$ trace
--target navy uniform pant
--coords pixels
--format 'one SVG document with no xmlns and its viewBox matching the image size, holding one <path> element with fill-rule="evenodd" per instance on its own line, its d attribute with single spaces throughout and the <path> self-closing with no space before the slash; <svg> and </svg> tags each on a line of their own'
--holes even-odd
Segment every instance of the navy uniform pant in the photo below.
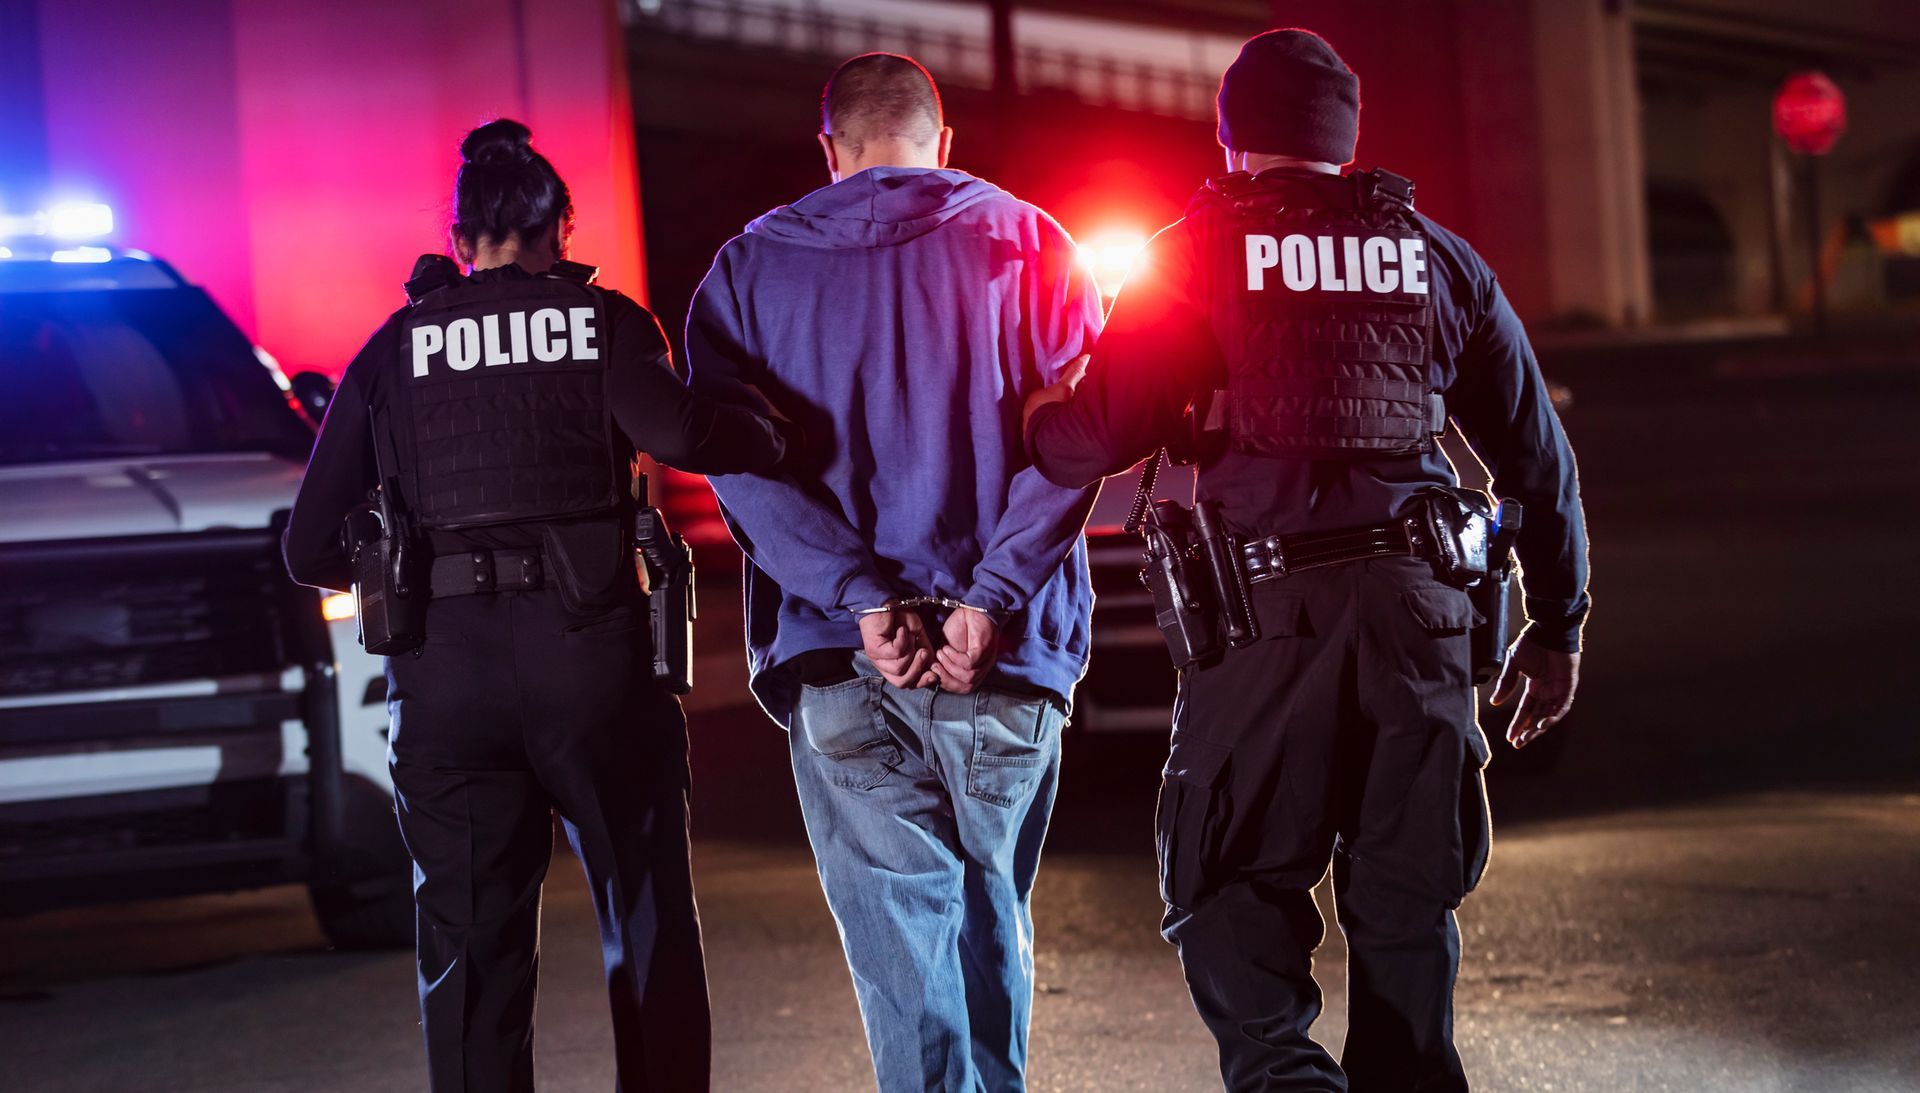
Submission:
<svg viewBox="0 0 1920 1093">
<path fill-rule="evenodd" d="M 1489 836 L 1481 769 L 1489 752 L 1475 719 L 1467 633 L 1474 616 L 1465 592 L 1438 583 L 1426 563 L 1400 557 L 1345 564 L 1254 586 L 1261 636 L 1258 642 L 1183 672 L 1157 820 L 1165 936 L 1177 946 L 1195 1006 L 1219 1044 L 1222 1077 L 1231 1090 L 1457 1091 L 1468 1088 L 1452 1040 L 1452 993 L 1461 950 L 1453 912 L 1484 869 Z M 1330 868 L 1349 955 L 1349 1032 L 1338 1064 L 1307 1034 L 1322 1005 L 1310 962 L 1325 929 L 1310 892 Z"/>
<path fill-rule="evenodd" d="M 599 924 L 621 1089 L 657 1093 L 708 1089 L 710 1049 L 709 1007 L 689 861 L 687 735 L 680 705 L 651 680 L 645 610 L 638 602 L 594 615 L 575 614 L 552 589 L 437 598 L 429 604 L 425 650 L 390 660 L 391 758 L 401 829 L 415 863 L 419 991 L 431 1086 L 435 1092 L 533 1089 L 533 1020 L 539 948 L 539 906 L 557 812 L 587 874 Z"/>
</svg>

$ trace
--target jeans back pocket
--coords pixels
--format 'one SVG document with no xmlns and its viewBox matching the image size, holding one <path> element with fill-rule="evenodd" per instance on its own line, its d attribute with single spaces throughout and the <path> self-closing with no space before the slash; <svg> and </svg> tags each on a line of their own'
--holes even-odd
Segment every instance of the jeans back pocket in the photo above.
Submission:
<svg viewBox="0 0 1920 1093">
<path fill-rule="evenodd" d="M 863 677 L 822 687 L 804 685 L 794 711 L 794 727 L 824 767 L 828 781 L 845 788 L 870 789 L 884 781 L 902 763 L 902 752 L 888 729 L 882 706 L 882 680 L 877 677 Z"/>
<path fill-rule="evenodd" d="M 1009 809 L 1032 791 L 1058 749 L 1059 737 L 1066 715 L 1058 699 L 985 690 L 976 692 L 973 718 L 974 740 L 967 771 L 967 795 Z"/>
</svg>

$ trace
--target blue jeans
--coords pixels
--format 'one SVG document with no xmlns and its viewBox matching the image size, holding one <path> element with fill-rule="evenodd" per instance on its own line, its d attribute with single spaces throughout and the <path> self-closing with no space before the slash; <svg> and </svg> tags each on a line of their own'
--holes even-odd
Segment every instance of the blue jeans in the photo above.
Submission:
<svg viewBox="0 0 1920 1093">
<path fill-rule="evenodd" d="M 881 1093 L 1022 1090 L 1033 985 L 1031 891 L 1057 785 L 1064 703 L 1060 698 L 988 689 L 961 696 L 936 689 L 902 690 L 884 683 L 862 656 L 857 680 L 803 689 L 789 729 L 798 794 L 827 899 L 844 944 Z"/>
</svg>

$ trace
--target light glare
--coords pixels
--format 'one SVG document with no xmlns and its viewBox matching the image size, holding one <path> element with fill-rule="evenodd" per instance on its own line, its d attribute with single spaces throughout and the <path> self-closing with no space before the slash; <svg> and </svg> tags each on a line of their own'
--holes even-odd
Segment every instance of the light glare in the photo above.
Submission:
<svg viewBox="0 0 1920 1093">
<path fill-rule="evenodd" d="M 57 263 L 105 263 L 111 259 L 111 252 L 105 248 L 88 246 L 83 246 L 52 251 L 49 256 L 50 260 Z"/>
<path fill-rule="evenodd" d="M 70 240 L 96 238 L 110 234 L 113 229 L 113 216 L 111 208 L 105 204 L 76 202 L 56 205 L 47 210 L 45 217 L 45 233 L 54 238 Z"/>
<path fill-rule="evenodd" d="M 1093 276 L 1103 297 L 1111 297 L 1117 295 L 1128 276 L 1138 268 L 1144 256 L 1148 241 L 1143 234 L 1126 230 L 1109 230 L 1096 235 L 1086 242 L 1078 245 L 1078 256 L 1081 263 Z"/>
<path fill-rule="evenodd" d="M 353 618 L 356 613 L 356 604 L 353 596 L 347 593 L 330 593 L 321 599 L 321 611 L 324 620 L 331 622 L 343 621 Z"/>
</svg>

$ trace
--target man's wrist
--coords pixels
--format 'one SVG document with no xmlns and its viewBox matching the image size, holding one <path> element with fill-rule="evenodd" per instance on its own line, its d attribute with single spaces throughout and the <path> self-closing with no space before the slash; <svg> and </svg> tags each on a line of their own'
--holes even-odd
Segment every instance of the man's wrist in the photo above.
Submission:
<svg viewBox="0 0 1920 1093">
<path fill-rule="evenodd" d="M 1577 623 L 1569 627 L 1544 626 L 1537 621 L 1528 623 L 1523 629 L 1518 639 L 1546 650 L 1566 654 L 1576 654 L 1582 651 L 1582 624 Z"/>
<path fill-rule="evenodd" d="M 886 608 L 896 598 L 894 590 L 874 573 L 857 571 L 847 577 L 843 583 L 836 598 L 837 607 L 857 615 L 875 613 Z"/>
</svg>

